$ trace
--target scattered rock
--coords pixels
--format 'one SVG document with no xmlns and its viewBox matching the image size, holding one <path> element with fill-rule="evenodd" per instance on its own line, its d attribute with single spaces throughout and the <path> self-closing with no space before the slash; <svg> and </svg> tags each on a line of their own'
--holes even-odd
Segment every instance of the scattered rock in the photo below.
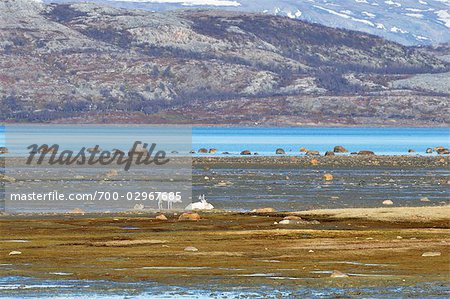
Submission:
<svg viewBox="0 0 450 299">
<path fill-rule="evenodd" d="M 184 251 L 193 252 L 198 252 L 199 250 L 197 248 L 192 246 L 189 246 L 185 248 L 184 247 Z"/>
<path fill-rule="evenodd" d="M 2 174 L 0 174 L 0 182 L 12 183 L 16 182 L 16 179 L 12 177 Z"/>
<path fill-rule="evenodd" d="M 275 212 L 277 211 L 273 208 L 269 207 L 266 207 L 264 208 L 253 209 L 251 212 L 256 213 L 268 213 Z"/>
<path fill-rule="evenodd" d="M 429 198 L 425 197 L 423 197 L 419 200 L 422 202 L 430 202 Z"/>
<path fill-rule="evenodd" d="M 335 153 L 332 151 L 326 151 L 325 154 L 325 156 L 335 156 Z"/>
<path fill-rule="evenodd" d="M 309 150 L 303 147 L 301 147 L 299 151 L 302 152 L 303 152 L 307 153 Z"/>
<path fill-rule="evenodd" d="M 148 150 L 142 145 L 144 144 L 137 144 L 137 145 L 130 149 L 128 153 L 128 156 L 131 157 L 134 155 L 140 155 L 144 156 L 145 155 L 149 155 Z"/>
<path fill-rule="evenodd" d="M 78 208 L 76 208 L 72 210 L 68 213 L 73 214 L 79 214 L 84 215 L 85 213 L 82 209 Z"/>
<path fill-rule="evenodd" d="M 349 151 L 342 146 L 335 146 L 333 150 L 333 152 L 338 153 L 345 153 Z"/>
<path fill-rule="evenodd" d="M 311 165 L 313 166 L 317 166 L 319 163 L 320 162 L 316 159 L 312 159 L 310 162 Z"/>
<path fill-rule="evenodd" d="M 209 148 L 209 153 L 213 153 L 212 154 L 217 152 L 217 149 L 215 148 L 211 148 L 210 150 Z"/>
<path fill-rule="evenodd" d="M 93 153 L 98 153 L 102 151 L 99 147 L 95 147 L 93 148 L 87 148 L 86 150 L 87 152 L 92 154 Z"/>
<path fill-rule="evenodd" d="M 247 150 L 245 150 L 241 152 L 240 155 L 251 155 L 251 151 Z"/>
<path fill-rule="evenodd" d="M 10 257 L 12 255 L 20 255 L 23 253 L 20 251 L 13 251 L 9 252 Z"/>
<path fill-rule="evenodd" d="M 141 211 L 144 210 L 144 205 L 142 204 L 135 204 L 133 208 L 133 210 L 137 211 Z"/>
<path fill-rule="evenodd" d="M 324 174 L 322 178 L 326 181 L 332 181 L 333 179 L 333 175 L 329 173 L 325 173 L 327 174 Z"/>
<path fill-rule="evenodd" d="M 285 151 L 283 149 L 279 148 L 277 148 L 275 153 L 278 155 L 284 155 L 285 153 Z"/>
<path fill-rule="evenodd" d="M 348 275 L 340 271 L 336 270 L 334 270 L 330 276 L 330 277 L 337 278 L 344 278 L 349 277 Z"/>
<path fill-rule="evenodd" d="M 367 150 L 364 150 L 360 151 L 356 154 L 361 155 L 374 155 L 376 154 L 372 151 Z"/>
<path fill-rule="evenodd" d="M 436 152 L 440 155 L 446 155 L 450 154 L 450 150 L 449 150 L 445 148 L 443 149 L 438 149 Z"/>
<path fill-rule="evenodd" d="M 433 149 L 431 148 L 427 148 L 426 151 L 427 154 L 431 154 L 433 151 Z"/>
<path fill-rule="evenodd" d="M 306 155 L 311 156 L 320 156 L 320 152 L 318 151 L 308 151 L 306 154 Z"/>
<path fill-rule="evenodd" d="M 178 219 L 180 221 L 199 221 L 201 217 L 200 216 L 198 213 L 193 213 L 185 212 L 180 215 Z"/>
<path fill-rule="evenodd" d="M 208 153 L 208 149 L 204 148 L 200 148 L 198 151 L 198 153 Z"/>
<path fill-rule="evenodd" d="M 284 220 L 302 220 L 302 218 L 298 216 L 292 215 L 288 216 L 287 216 L 282 219 Z"/>
<path fill-rule="evenodd" d="M 159 214 L 161 215 L 157 215 L 155 218 L 155 219 L 163 221 L 167 221 L 169 219 L 163 214 Z"/>
<path fill-rule="evenodd" d="M 381 203 L 384 205 L 393 205 L 394 204 L 392 200 L 385 200 Z"/>
<path fill-rule="evenodd" d="M 112 169 L 108 171 L 105 175 L 106 178 L 112 178 L 118 176 L 118 171 L 113 169 Z"/>
<path fill-rule="evenodd" d="M 422 255 L 422 257 L 432 257 L 441 256 L 441 252 L 424 252 Z"/>
<path fill-rule="evenodd" d="M 292 224 L 294 223 L 290 220 L 281 220 L 278 224 L 286 225 L 288 224 Z"/>
</svg>

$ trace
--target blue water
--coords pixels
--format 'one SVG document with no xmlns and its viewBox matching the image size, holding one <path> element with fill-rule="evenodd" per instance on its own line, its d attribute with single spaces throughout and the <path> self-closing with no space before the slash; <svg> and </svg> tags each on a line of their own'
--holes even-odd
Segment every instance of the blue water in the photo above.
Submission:
<svg viewBox="0 0 450 299">
<path fill-rule="evenodd" d="M 350 151 L 370 150 L 379 155 L 406 155 L 409 148 L 416 150 L 416 154 L 424 154 L 427 148 L 439 146 L 450 147 L 450 128 L 232 128 L 196 127 L 192 129 L 192 138 L 185 136 L 191 132 L 188 127 L 181 129 L 164 127 L 164 130 L 168 130 L 176 137 L 183 137 L 182 142 L 191 144 L 180 146 L 179 154 L 187 154 L 191 148 L 196 151 L 200 148 L 217 148 L 217 156 L 224 152 L 228 152 L 232 155 L 237 155 L 243 150 L 249 150 L 260 155 L 274 155 L 277 148 L 285 149 L 287 155 L 300 155 L 299 149 L 303 147 L 323 153 L 337 145 L 342 145 Z M 15 147 L 11 142 L 12 135 L 15 143 L 20 144 L 23 152 L 24 145 L 29 145 L 31 139 L 38 140 L 42 143 L 52 143 L 57 141 L 65 143 L 69 149 L 78 150 L 83 146 L 90 147 L 98 143 L 102 149 L 116 148 L 127 150 L 134 140 L 145 139 L 156 134 L 149 132 L 149 126 L 61 125 L 52 125 L 48 126 L 36 125 L 15 125 L 6 127 L 6 142 L 4 130 L 0 126 L 0 146 Z M 159 140 L 148 140 L 153 143 Z"/>
<path fill-rule="evenodd" d="M 450 143 L 450 128 L 193 128 L 193 148 L 197 150 L 202 147 L 211 148 L 217 148 L 219 152 L 229 152 L 234 155 L 246 149 L 261 155 L 274 155 L 277 148 L 283 148 L 288 155 L 298 155 L 301 147 L 319 151 L 323 154 L 326 150 L 332 150 L 334 146 L 341 145 L 350 151 L 369 150 L 381 155 L 402 155 L 407 154 L 408 149 L 413 149 L 423 155 L 428 147 L 444 146 L 448 147 Z"/>
</svg>

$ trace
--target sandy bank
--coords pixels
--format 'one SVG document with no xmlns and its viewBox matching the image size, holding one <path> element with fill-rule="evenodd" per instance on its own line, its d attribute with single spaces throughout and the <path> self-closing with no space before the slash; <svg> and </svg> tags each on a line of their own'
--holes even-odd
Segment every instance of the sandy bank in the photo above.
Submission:
<svg viewBox="0 0 450 299">
<path fill-rule="evenodd" d="M 376 208 L 359 208 L 337 209 L 325 209 L 297 212 L 292 214 L 314 217 L 320 216 L 330 219 L 362 219 L 378 221 L 385 221 L 394 222 L 398 221 L 403 222 L 419 222 L 442 221 L 450 221 L 450 205 L 444 205 L 446 206 L 432 207 L 408 207 Z"/>
</svg>

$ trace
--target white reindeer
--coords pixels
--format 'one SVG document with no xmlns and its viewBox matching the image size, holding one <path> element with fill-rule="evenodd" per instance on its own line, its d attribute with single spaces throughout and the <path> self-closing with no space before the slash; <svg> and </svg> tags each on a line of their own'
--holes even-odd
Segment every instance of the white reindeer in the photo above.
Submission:
<svg viewBox="0 0 450 299">
<path fill-rule="evenodd" d="M 172 198 L 169 197 L 171 196 L 159 196 L 158 203 L 158 209 L 161 210 L 163 209 L 163 201 L 166 201 L 167 203 L 167 209 L 169 210 L 173 208 L 173 203 L 180 203 L 183 201 L 175 196 Z"/>
<path fill-rule="evenodd" d="M 199 198 L 200 202 L 197 202 L 189 204 L 185 209 L 186 210 L 210 210 L 214 209 L 214 206 L 206 201 L 204 193 L 203 195 L 200 195 Z"/>
</svg>

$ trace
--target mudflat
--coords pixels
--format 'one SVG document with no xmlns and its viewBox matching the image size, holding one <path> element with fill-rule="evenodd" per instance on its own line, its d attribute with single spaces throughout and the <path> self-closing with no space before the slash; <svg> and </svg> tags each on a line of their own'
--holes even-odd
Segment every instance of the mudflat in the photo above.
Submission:
<svg viewBox="0 0 450 299">
<path fill-rule="evenodd" d="M 116 281 L 151 281 L 166 285 L 211 287 L 236 284 L 256 287 L 262 284 L 269 287 L 285 286 L 334 287 L 364 287 L 408 286 L 429 282 L 446 285 L 450 282 L 449 273 L 450 245 L 449 230 L 450 226 L 449 205 L 437 207 L 324 210 L 289 213 L 241 213 L 221 211 L 209 212 L 199 212 L 201 219 L 197 221 L 178 221 L 179 213 L 164 213 L 169 220 L 157 220 L 153 212 L 134 212 L 113 214 L 13 215 L 1 215 L 0 220 L 2 265 L 0 269 L 0 276 L 25 276 L 50 279 L 86 279 Z M 334 271 L 341 271 L 346 277 L 330 277 Z M 291 216 L 288 224 L 279 223 L 287 216 Z M 293 214 L 300 215 L 301 219 L 292 218 Z"/>
</svg>

